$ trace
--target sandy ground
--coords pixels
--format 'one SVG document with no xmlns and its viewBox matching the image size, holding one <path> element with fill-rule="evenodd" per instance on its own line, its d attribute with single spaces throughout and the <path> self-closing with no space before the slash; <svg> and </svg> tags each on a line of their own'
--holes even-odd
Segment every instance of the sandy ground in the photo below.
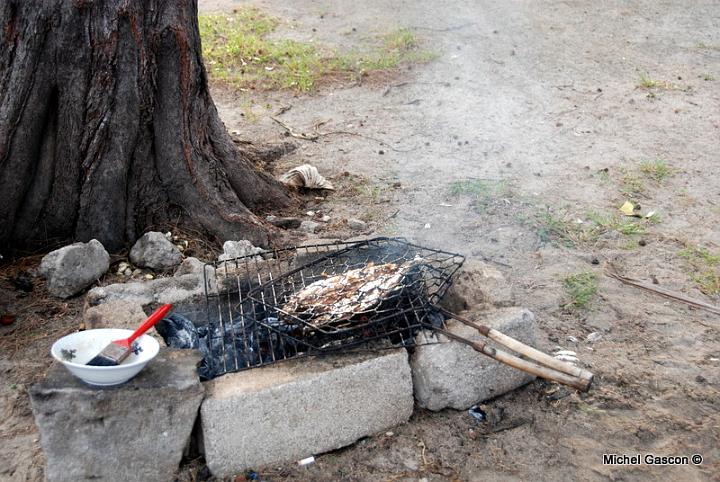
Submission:
<svg viewBox="0 0 720 482">
<path fill-rule="evenodd" d="M 258 469 L 263 480 L 668 480 L 718 480 L 720 453 L 720 321 L 717 316 L 622 285 L 602 274 L 606 262 L 613 262 L 623 273 L 718 305 L 719 299 L 702 294 L 691 279 L 692 269 L 677 253 L 689 242 L 717 250 L 720 244 L 717 163 L 720 134 L 720 80 L 720 71 L 720 6 L 715 2 L 615 2 L 357 1 L 266 0 L 250 2 L 287 21 L 277 34 L 347 49 L 397 27 L 410 27 L 439 58 L 372 83 L 325 87 L 310 96 L 285 92 L 248 95 L 217 88 L 214 96 L 227 127 L 256 142 L 286 140 L 283 129 L 269 119 L 268 113 L 289 105 L 281 120 L 297 129 L 309 131 L 321 121 L 323 131 L 344 130 L 360 135 L 325 135 L 317 142 L 297 141 L 301 148 L 281 160 L 277 170 L 308 161 L 344 187 L 334 196 L 313 206 L 333 219 L 320 238 L 344 233 L 341 220 L 355 216 L 369 221 L 374 233 L 398 235 L 432 246 L 490 260 L 507 276 L 519 303 L 534 311 L 538 319 L 540 348 L 550 352 L 557 346 L 576 351 L 583 365 L 598 374 L 591 392 L 581 396 L 540 381 L 487 403 L 484 408 L 495 415 L 490 423 L 478 424 L 465 412 L 417 410 L 411 422 L 386 435 L 364 439 L 351 447 L 321 456 L 308 468 L 287 467 Z M 645 210 L 658 211 L 661 222 L 649 225 L 647 234 L 633 237 L 612 233 L 571 247 L 542 235 L 541 214 L 549 209 L 562 220 L 587 222 L 587 211 L 613 213 L 624 200 L 622 177 L 638 171 L 641 160 L 665 159 L 675 172 L 661 183 L 641 177 L 646 191 L 635 198 Z M 34 379 L 26 366 L 19 370 L 22 349 L 0 352 L 3 450 L 0 454 L 0 480 L 37 480 L 41 475 L 42 459 L 23 388 Z M 602 465 L 602 453 L 703 455 L 703 465 L 678 467 L 615 467 Z M 567 310 L 562 278 L 581 271 L 595 271 L 599 280 L 599 297 L 585 310 Z M 473 196 L 451 194 L 452 182 L 475 178 L 502 189 Z M 71 328 L 77 302 L 58 315 L 56 333 Z M 201 10 L 230 9 L 245 2 L 202 0 Z M 650 91 L 637 86 L 643 72 L 665 84 Z M 247 123 L 247 102 L 273 109 L 256 108 L 259 118 Z M 360 187 L 352 196 L 346 172 L 361 176 Z M 603 334 L 594 344 L 582 340 L 593 331 Z M 32 341 L 42 347 L 51 336 Z"/>
</svg>

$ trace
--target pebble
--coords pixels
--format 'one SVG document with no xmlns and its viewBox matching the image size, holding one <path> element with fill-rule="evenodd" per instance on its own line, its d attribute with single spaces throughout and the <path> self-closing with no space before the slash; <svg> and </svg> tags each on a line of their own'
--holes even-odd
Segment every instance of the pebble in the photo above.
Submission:
<svg viewBox="0 0 720 482">
<path fill-rule="evenodd" d="M 319 227 L 319 223 L 312 221 L 302 221 L 302 222 L 299 227 L 299 230 L 310 234 L 315 233 L 318 227 Z"/>
<path fill-rule="evenodd" d="M 586 342 L 593 343 L 601 339 L 603 335 L 599 332 L 593 332 L 588 335 L 587 336 L 585 340 Z"/>
<path fill-rule="evenodd" d="M 367 228 L 367 224 L 363 221 L 358 219 L 353 218 L 347 220 L 347 223 L 350 228 L 350 229 L 357 230 L 364 230 Z"/>
</svg>

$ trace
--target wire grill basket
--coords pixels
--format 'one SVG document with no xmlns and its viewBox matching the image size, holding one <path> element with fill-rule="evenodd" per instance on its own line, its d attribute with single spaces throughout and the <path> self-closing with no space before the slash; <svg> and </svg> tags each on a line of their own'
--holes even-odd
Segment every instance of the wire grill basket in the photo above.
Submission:
<svg viewBox="0 0 720 482">
<path fill-rule="evenodd" d="M 198 329 L 207 346 L 205 378 L 294 358 L 362 348 L 384 348 L 419 344 L 418 333 L 424 328 L 443 327 L 443 317 L 431 307 L 440 300 L 452 283 L 452 277 L 462 264 L 465 258 L 459 254 L 418 246 L 398 238 L 377 238 L 353 243 L 334 243 L 278 250 L 210 264 L 205 266 L 207 325 Z M 321 301 L 303 310 L 292 309 L 294 298 L 318 285 L 331 284 L 349 273 L 358 275 L 380 268 L 401 272 L 385 289 L 366 294 L 353 285 L 339 291 L 341 296 L 355 296 L 355 309 L 340 313 L 328 314 Z"/>
</svg>

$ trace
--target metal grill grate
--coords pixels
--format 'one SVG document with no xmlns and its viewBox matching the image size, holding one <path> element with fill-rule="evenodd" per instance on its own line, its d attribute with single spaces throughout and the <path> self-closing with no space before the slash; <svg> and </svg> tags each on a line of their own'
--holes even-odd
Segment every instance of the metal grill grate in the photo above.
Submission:
<svg viewBox="0 0 720 482">
<path fill-rule="evenodd" d="M 208 325 L 197 331 L 205 335 L 208 349 L 206 378 L 272 363 L 286 359 L 363 348 L 386 348 L 394 346 L 411 346 L 418 343 L 417 337 L 422 328 L 443 327 L 443 317 L 429 307 L 441 299 L 451 284 L 453 275 L 463 263 L 464 257 L 457 254 L 418 246 L 397 238 L 377 238 L 354 243 L 336 243 L 278 250 L 210 264 L 205 267 L 206 306 Z M 312 311 L 303 313 L 292 312 L 287 305 L 292 296 L 315 282 L 337 275 L 385 263 L 404 267 L 405 272 L 400 281 L 377 302 L 364 311 L 331 319 L 321 325 L 313 321 L 317 316 Z"/>
</svg>

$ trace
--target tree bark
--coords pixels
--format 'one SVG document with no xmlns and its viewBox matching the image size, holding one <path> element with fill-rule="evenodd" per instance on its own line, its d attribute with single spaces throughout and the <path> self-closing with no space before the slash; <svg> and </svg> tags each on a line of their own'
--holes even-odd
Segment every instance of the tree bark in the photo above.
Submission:
<svg viewBox="0 0 720 482">
<path fill-rule="evenodd" d="M 208 89 L 207 76 L 202 61 L 195 0 L 3 0 L 0 4 L 0 220 L 0 250 L 41 247 L 61 241 L 98 239 L 112 252 L 135 240 L 148 227 L 171 223 L 185 223 L 219 240 L 246 239 L 267 246 L 270 227 L 259 220 L 252 212 L 291 204 L 292 198 L 280 184 L 258 169 L 233 143 L 220 120 Z"/>
</svg>

